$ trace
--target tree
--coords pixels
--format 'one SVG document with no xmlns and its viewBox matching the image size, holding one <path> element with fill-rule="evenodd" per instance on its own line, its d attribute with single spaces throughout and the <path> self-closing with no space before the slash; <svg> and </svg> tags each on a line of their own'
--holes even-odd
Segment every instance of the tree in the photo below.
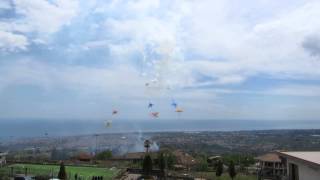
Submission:
<svg viewBox="0 0 320 180">
<path fill-rule="evenodd" d="M 161 151 L 158 155 L 158 164 L 159 168 L 163 173 L 165 169 L 165 158 L 163 153 Z"/>
<path fill-rule="evenodd" d="M 206 158 L 204 158 L 200 157 L 199 159 L 198 157 L 198 162 L 199 162 L 196 168 L 198 171 L 207 171 L 208 169 L 208 164 Z"/>
<path fill-rule="evenodd" d="M 223 164 L 221 160 L 218 160 L 217 165 L 216 172 L 216 176 L 220 177 L 222 175 L 223 171 Z"/>
<path fill-rule="evenodd" d="M 149 140 L 145 140 L 144 142 L 144 146 L 146 149 L 146 153 L 150 152 L 149 151 L 149 150 L 151 143 Z"/>
<path fill-rule="evenodd" d="M 153 167 L 151 166 L 153 166 L 151 157 L 148 153 L 144 158 L 143 163 L 143 171 L 144 175 L 148 175 L 146 176 L 150 175 L 151 172 Z"/>
<path fill-rule="evenodd" d="M 168 153 L 167 156 L 167 166 L 169 169 L 173 169 L 173 167 L 176 162 L 176 158 L 174 154 L 170 153 Z"/>
<path fill-rule="evenodd" d="M 101 152 L 96 155 L 96 159 L 101 160 L 106 160 L 111 158 L 112 156 L 112 152 L 110 150 L 106 150 L 106 151 Z"/>
<path fill-rule="evenodd" d="M 231 161 L 229 165 L 228 172 L 229 170 L 229 174 L 232 180 L 233 180 L 236 175 L 236 173 L 235 166 L 233 161 Z"/>
<path fill-rule="evenodd" d="M 64 164 L 62 161 L 60 164 L 60 169 L 58 174 L 58 178 L 64 180 L 68 179 L 67 178 L 67 175 Z"/>
</svg>

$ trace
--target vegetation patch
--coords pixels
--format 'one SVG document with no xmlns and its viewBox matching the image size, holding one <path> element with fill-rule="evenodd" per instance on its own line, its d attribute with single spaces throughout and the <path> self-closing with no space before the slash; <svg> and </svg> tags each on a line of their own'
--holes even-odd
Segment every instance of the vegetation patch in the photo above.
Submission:
<svg viewBox="0 0 320 180">
<path fill-rule="evenodd" d="M 80 166 L 65 166 L 67 175 L 68 177 L 73 179 L 76 175 L 82 179 L 83 178 L 90 178 L 94 176 L 101 176 L 105 179 L 111 179 L 116 176 L 119 171 L 118 169 L 114 168 L 109 169 L 109 168 L 88 167 Z M 15 173 L 19 173 L 23 174 L 27 171 L 28 174 L 37 175 L 47 175 L 55 177 L 58 175 L 60 166 L 58 165 L 50 165 L 30 164 L 14 164 L 6 168 L 6 172 L 10 173 L 12 167 Z"/>
</svg>

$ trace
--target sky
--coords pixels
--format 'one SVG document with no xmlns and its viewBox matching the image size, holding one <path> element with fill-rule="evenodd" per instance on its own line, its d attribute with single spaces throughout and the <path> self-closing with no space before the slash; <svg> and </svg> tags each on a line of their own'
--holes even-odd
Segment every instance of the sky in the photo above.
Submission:
<svg viewBox="0 0 320 180">
<path fill-rule="evenodd" d="M 164 119 L 180 120 L 223 119 L 269 120 L 319 120 L 320 114 L 320 0 L 182 0 L 63 0 L 0 0 L 0 119 L 29 119 L 36 118 L 50 121 L 87 119 L 93 121 L 112 118 L 111 111 L 116 108 L 119 112 L 116 118 L 132 120 L 143 119 L 151 119 L 149 113 L 153 111 L 161 112 L 157 121 Z M 177 114 L 171 104 L 174 100 L 184 112 Z M 155 105 L 152 109 L 148 109 L 149 101 Z"/>
</svg>

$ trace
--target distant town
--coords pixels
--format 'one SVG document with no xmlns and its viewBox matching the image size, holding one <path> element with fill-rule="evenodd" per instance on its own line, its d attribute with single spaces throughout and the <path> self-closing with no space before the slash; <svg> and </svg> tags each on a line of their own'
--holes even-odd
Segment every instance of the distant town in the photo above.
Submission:
<svg viewBox="0 0 320 180">
<path fill-rule="evenodd" d="M 18 177 L 42 179 L 58 178 L 62 164 L 69 179 L 90 179 L 94 178 L 111 179 L 136 179 L 149 177 L 155 179 L 231 179 L 276 179 L 291 178 L 293 172 L 297 174 L 298 169 L 290 166 L 288 162 L 294 160 L 301 164 L 308 162 L 306 167 L 315 166 L 314 169 L 320 168 L 319 160 L 320 138 L 320 130 L 266 130 L 262 131 L 198 132 L 165 132 L 98 134 L 73 136 L 53 137 L 48 136 L 10 140 L 0 143 L 0 151 L 1 179 L 7 179 Z M 150 157 L 149 165 L 146 157 Z M 319 175 L 319 169 L 314 173 Z M 317 157 L 310 159 L 310 155 Z M 87 174 L 86 171 L 93 171 Z M 149 171 L 146 166 L 150 166 Z"/>
</svg>

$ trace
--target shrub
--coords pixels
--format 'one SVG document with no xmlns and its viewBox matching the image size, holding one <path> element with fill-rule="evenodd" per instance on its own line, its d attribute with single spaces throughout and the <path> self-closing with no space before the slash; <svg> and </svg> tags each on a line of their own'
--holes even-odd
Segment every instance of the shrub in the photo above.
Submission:
<svg viewBox="0 0 320 180">
<path fill-rule="evenodd" d="M 222 175 L 223 171 L 223 164 L 221 160 L 220 159 L 217 163 L 216 174 L 216 176 L 220 177 Z"/>
<path fill-rule="evenodd" d="M 231 161 L 229 165 L 228 172 L 229 170 L 229 174 L 232 180 L 233 180 L 236 175 L 236 173 L 235 166 L 233 161 Z"/>
<path fill-rule="evenodd" d="M 101 160 L 106 160 L 111 158 L 112 156 L 112 152 L 110 150 L 106 150 L 106 151 L 101 152 L 96 155 L 96 159 Z"/>
<path fill-rule="evenodd" d="M 144 159 L 143 162 L 143 173 L 146 175 L 150 175 L 151 172 L 153 167 L 151 156 L 148 154 L 147 154 Z"/>
<path fill-rule="evenodd" d="M 65 167 L 63 162 L 61 162 L 60 165 L 60 169 L 58 174 L 58 178 L 64 180 L 68 179 L 67 178 L 67 175 Z"/>
</svg>

